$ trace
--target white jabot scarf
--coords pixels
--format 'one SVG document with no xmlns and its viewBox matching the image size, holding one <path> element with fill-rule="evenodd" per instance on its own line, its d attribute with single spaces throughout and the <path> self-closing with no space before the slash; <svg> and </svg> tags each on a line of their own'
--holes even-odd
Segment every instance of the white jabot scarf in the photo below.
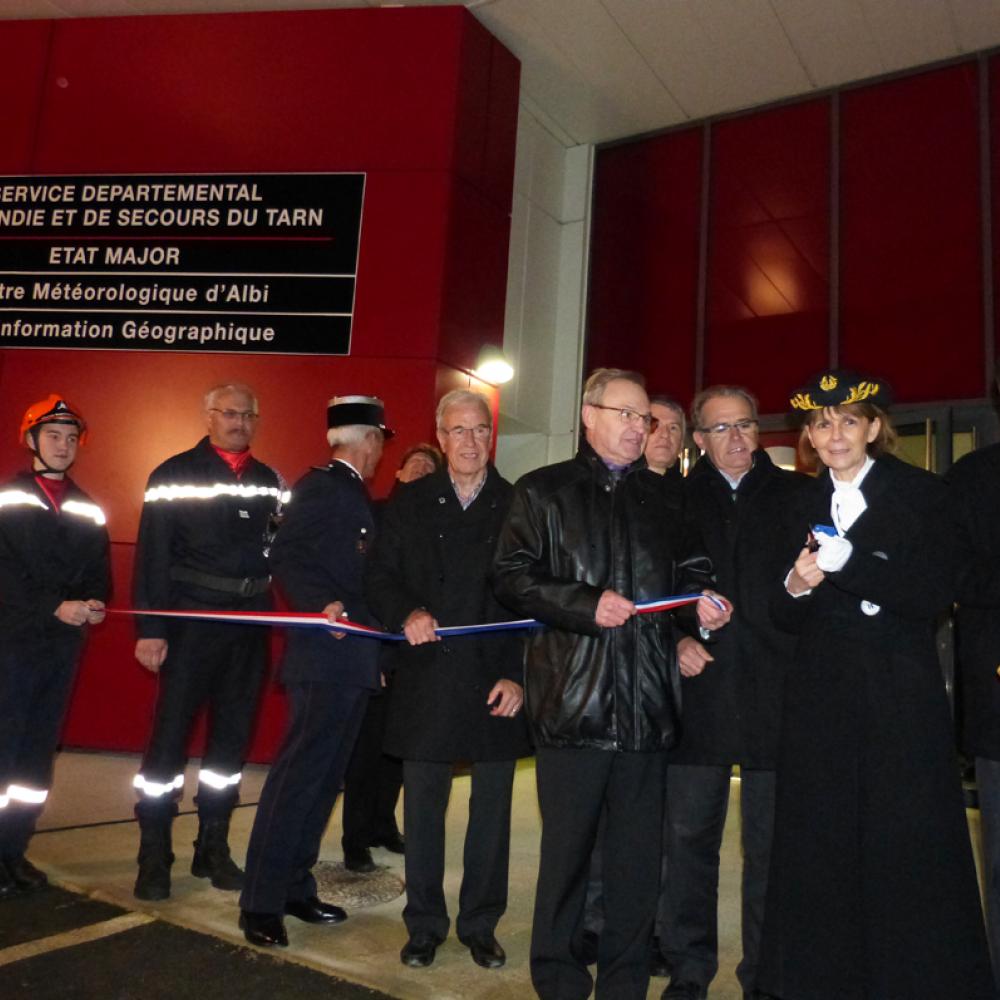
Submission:
<svg viewBox="0 0 1000 1000">
<path fill-rule="evenodd" d="M 860 488 L 862 482 L 874 464 L 874 460 L 868 456 L 862 469 L 849 483 L 834 478 L 832 469 L 830 473 L 834 488 L 831 504 L 831 516 L 839 534 L 843 536 L 868 507 Z"/>
</svg>

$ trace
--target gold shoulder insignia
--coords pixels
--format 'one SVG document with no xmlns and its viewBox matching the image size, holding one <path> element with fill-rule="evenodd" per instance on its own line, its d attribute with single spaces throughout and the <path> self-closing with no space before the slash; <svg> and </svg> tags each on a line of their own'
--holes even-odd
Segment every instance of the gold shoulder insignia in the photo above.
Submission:
<svg viewBox="0 0 1000 1000">
<path fill-rule="evenodd" d="M 838 384 L 838 381 L 836 377 L 832 375 L 824 375 L 820 381 L 820 388 L 824 391 L 830 391 L 836 388 Z"/>
</svg>

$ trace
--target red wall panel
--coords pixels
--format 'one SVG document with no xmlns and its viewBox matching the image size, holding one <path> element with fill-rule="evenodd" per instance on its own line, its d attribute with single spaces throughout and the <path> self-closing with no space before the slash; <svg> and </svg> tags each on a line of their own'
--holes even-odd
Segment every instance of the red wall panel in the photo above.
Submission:
<svg viewBox="0 0 1000 1000">
<path fill-rule="evenodd" d="M 58 388 L 85 410 L 94 432 L 74 474 L 107 510 L 114 544 L 115 604 L 128 605 L 132 550 L 145 478 L 157 463 L 201 437 L 200 397 L 207 387 L 220 381 L 247 380 L 260 395 L 262 419 L 254 451 L 292 480 L 326 458 L 325 403 L 332 394 L 374 393 L 383 397 L 398 437 L 388 445 L 373 491 L 387 493 L 400 455 L 414 440 L 431 439 L 438 386 L 470 382 L 455 366 L 472 364 L 483 342 L 501 342 L 519 71 L 518 62 L 461 7 L 14 22 L 0 22 L 0 81 L 16 82 L 18 99 L 6 110 L 1 170 L 26 173 L 364 171 L 367 176 L 351 355 L 343 358 L 52 350 L 0 350 L 0 440 L 0 473 L 8 474 L 25 461 L 13 431 L 26 404 Z M 68 743 L 138 750 L 144 744 L 156 683 L 134 662 L 131 625 L 117 619 L 94 630 L 68 719 Z M 266 759 L 279 737 L 285 704 L 274 688 L 267 698 L 251 755 Z"/>
<path fill-rule="evenodd" d="M 790 388 L 826 363 L 829 292 L 829 101 L 824 99 L 727 120 L 713 126 L 704 383 L 750 383 L 766 413 L 785 409 Z"/>
<path fill-rule="evenodd" d="M 46 106 L 36 165 L 38 172 L 57 172 L 83 161 L 91 171 L 211 171 L 238 155 L 241 170 L 278 170 L 355 169 L 384 170 L 452 170 L 460 51 L 465 34 L 483 30 L 458 7 L 428 10 L 352 10 L 67 20 L 55 21 Z"/>
<path fill-rule="evenodd" d="M 699 220 L 702 131 L 695 128 L 600 151 L 595 171 L 588 329 L 588 368 L 611 366 L 638 369 L 645 374 L 651 392 L 668 392 L 686 404 L 694 392 L 694 340 L 697 311 Z"/>
<path fill-rule="evenodd" d="M 830 349 L 830 169 L 839 154 L 838 326 L 833 335 L 840 363 L 879 370 L 892 380 L 902 402 L 981 398 L 991 391 L 985 374 L 982 266 L 979 61 L 969 61 L 841 92 L 838 151 L 830 147 L 831 98 L 759 111 L 711 123 L 712 164 L 709 171 L 704 382 L 739 382 L 758 392 L 765 412 L 785 411 L 788 390 L 827 362 Z M 597 156 L 592 233 L 588 365 L 621 364 L 636 367 L 684 400 L 696 344 L 695 305 L 698 234 L 695 129 L 601 150 Z M 1000 224 L 1000 57 L 990 58 L 993 237 L 993 284 L 1000 287 L 1000 256 L 995 252 Z M 663 188 L 672 191 L 679 201 L 665 211 Z M 1000 352 L 1000 310 L 996 311 L 995 345 Z M 688 156 L 678 156 L 684 136 L 688 141 Z M 673 363 L 671 382 L 660 376 Z"/>
<path fill-rule="evenodd" d="M 900 400 L 910 402 L 984 395 L 981 283 L 977 67 L 969 63 L 845 93 L 841 103 L 841 358 L 846 365 L 871 367 L 893 382 Z"/>
<path fill-rule="evenodd" d="M 49 21 L 15 22 L 0 34 L 0 94 L 4 95 L 0 103 L 0 134 L 3 138 L 0 148 L 0 172 L 11 173 L 24 172 L 29 168 L 36 134 L 52 28 Z"/>
</svg>

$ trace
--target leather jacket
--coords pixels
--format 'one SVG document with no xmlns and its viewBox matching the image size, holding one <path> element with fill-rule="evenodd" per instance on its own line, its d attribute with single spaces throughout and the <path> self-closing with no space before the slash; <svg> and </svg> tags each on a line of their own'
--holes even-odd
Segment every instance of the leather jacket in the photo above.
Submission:
<svg viewBox="0 0 1000 1000">
<path fill-rule="evenodd" d="M 693 528 L 684 521 L 681 485 L 647 471 L 642 457 L 617 477 L 585 441 L 574 459 L 531 472 L 517 482 L 513 502 L 499 539 L 492 573 L 498 598 L 519 615 L 534 617 L 549 626 L 528 633 L 526 656 L 526 709 L 537 745 L 651 752 L 672 746 L 679 733 L 679 677 L 675 654 L 677 637 L 673 612 L 636 615 L 620 628 L 599 628 L 594 619 L 601 592 L 609 588 L 637 602 L 700 590 L 711 582 L 711 565 Z"/>
</svg>

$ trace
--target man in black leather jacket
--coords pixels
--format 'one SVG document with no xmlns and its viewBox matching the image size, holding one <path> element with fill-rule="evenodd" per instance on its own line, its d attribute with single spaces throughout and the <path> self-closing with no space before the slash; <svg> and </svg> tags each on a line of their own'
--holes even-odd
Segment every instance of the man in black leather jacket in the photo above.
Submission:
<svg viewBox="0 0 1000 1000">
<path fill-rule="evenodd" d="M 711 564 L 685 529 L 675 493 L 644 473 L 643 448 L 653 419 L 641 375 L 616 369 L 599 369 L 586 381 L 582 417 L 586 437 L 575 459 L 534 471 L 518 481 L 511 509 L 499 539 L 493 574 L 497 596 L 517 614 L 538 618 L 548 626 L 529 635 L 526 657 L 526 707 L 537 748 L 536 770 L 543 831 L 531 950 L 532 983 L 542 1000 L 585 1000 L 594 985 L 579 950 L 588 867 L 601 813 L 607 811 L 603 873 L 605 921 L 598 954 L 597 997 L 644 998 L 649 984 L 648 946 L 656 904 L 659 870 L 664 751 L 675 742 L 678 730 L 676 635 L 672 613 L 636 615 L 636 604 L 682 592 L 698 592 L 709 578 Z M 730 615 L 703 599 L 696 607 L 702 629 L 723 626 Z"/>
</svg>

